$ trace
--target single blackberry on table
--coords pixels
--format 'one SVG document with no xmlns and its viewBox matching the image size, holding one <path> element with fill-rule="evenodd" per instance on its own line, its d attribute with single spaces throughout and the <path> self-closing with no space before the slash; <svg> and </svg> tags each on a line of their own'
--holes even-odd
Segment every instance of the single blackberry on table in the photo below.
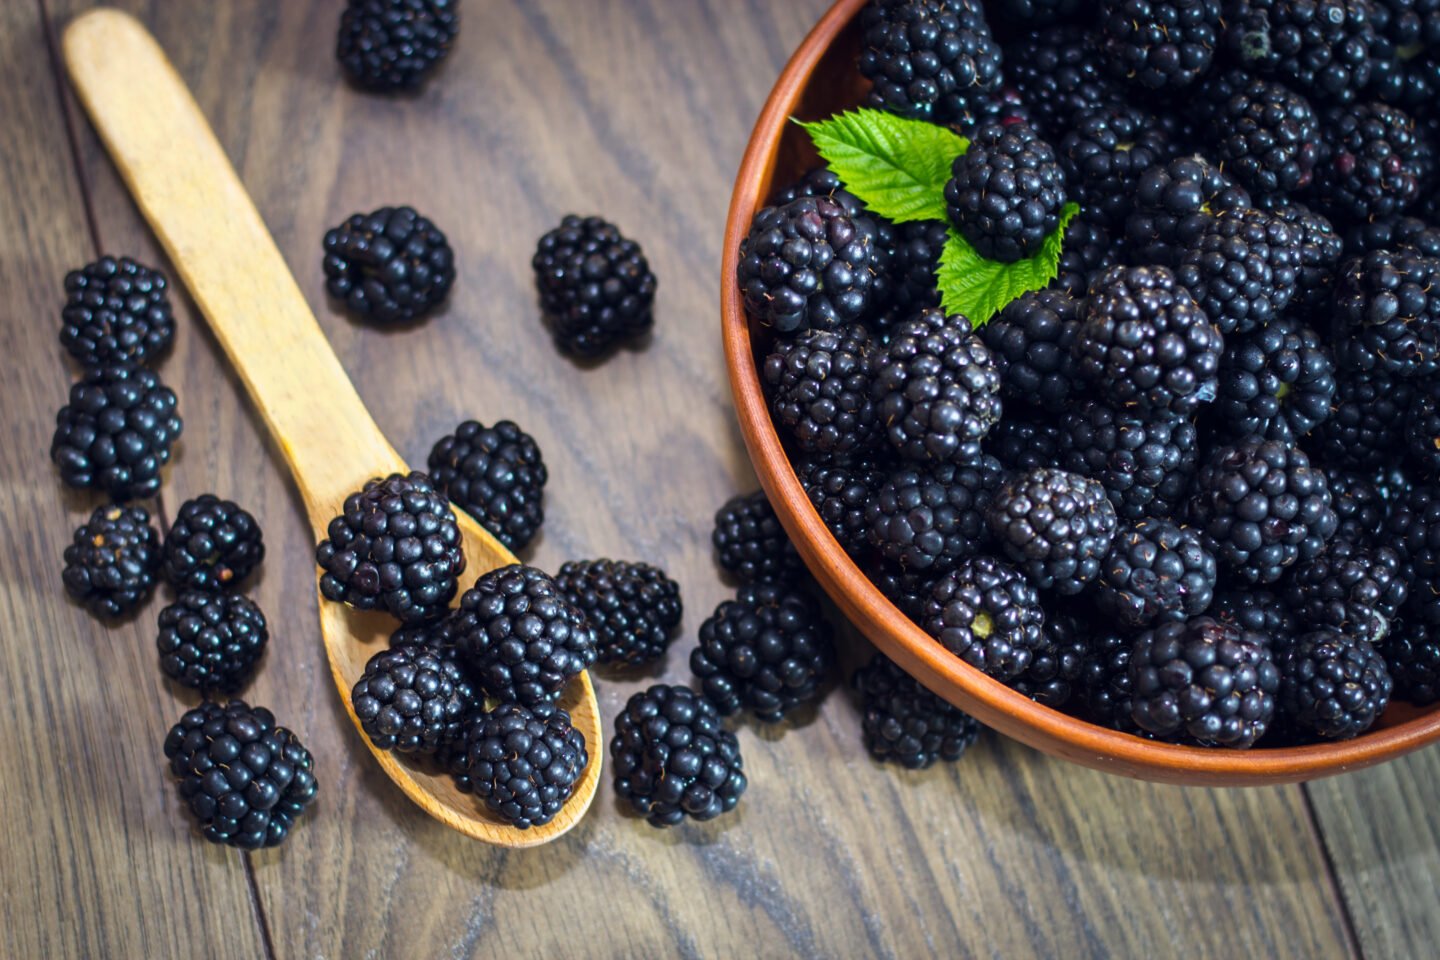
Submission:
<svg viewBox="0 0 1440 960">
<path fill-rule="evenodd" d="M 1324 628 L 1303 635 L 1277 659 L 1280 676 L 1279 708 L 1289 725 L 1306 734 L 1327 740 L 1350 739 L 1368 730 L 1389 703 L 1394 683 L 1384 660 L 1369 641 L 1336 628 Z"/>
<path fill-rule="evenodd" d="M 986 259 L 1011 262 L 1031 257 L 1039 252 L 1046 238 L 1058 229 L 1060 212 L 1067 200 L 1065 178 L 1051 146 L 1037 135 L 1027 122 L 989 122 L 974 130 L 968 150 L 953 161 L 952 175 L 944 188 L 948 217 L 963 237 Z"/>
<path fill-rule="evenodd" d="M 1333 335 L 1338 363 L 1362 371 L 1382 370 L 1399 377 L 1428 378 L 1440 373 L 1440 258 L 1423 257 L 1406 252 L 1376 251 L 1346 262 L 1337 279 Z"/>
<path fill-rule="evenodd" d="M 805 328 L 833 329 L 843 323 L 860 318 L 868 306 L 874 256 L 869 236 L 857 226 L 855 218 L 835 199 L 828 197 L 803 197 L 782 206 L 763 208 L 755 217 L 746 238 L 742 241 L 737 276 L 747 311 L 758 321 L 775 329 L 778 334 L 790 334 Z"/>
<path fill-rule="evenodd" d="M 68 593 L 97 617 L 114 619 L 126 616 L 143 603 L 153 591 L 161 554 L 160 540 L 146 509 L 137 506 L 107 505 L 96 509 L 87 522 L 75 530 L 71 544 L 65 548 L 62 578 Z"/>
<path fill-rule="evenodd" d="M 1060 433 L 1056 425 L 1044 420 L 1013 416 L 1002 419 L 986 437 L 985 450 L 996 458 L 1005 469 L 1024 471 L 1045 467 L 1058 466 L 1060 461 Z"/>
<path fill-rule="evenodd" d="M 442 616 L 457 590 L 459 576 L 467 567 L 459 529 L 447 499 L 436 490 L 427 474 L 415 472 L 368 480 L 361 491 L 348 496 L 341 515 L 329 522 L 326 539 L 317 546 L 316 561 L 324 572 L 319 583 L 323 597 L 361 610 L 384 609 L 403 623 L 413 623 Z"/>
<path fill-rule="evenodd" d="M 1282 220 L 1256 209 L 1237 209 L 1218 212 L 1183 255 L 1175 274 L 1221 334 L 1247 333 L 1280 317 L 1295 293 L 1301 258 L 1301 237 Z"/>
<path fill-rule="evenodd" d="M 1393 694 L 1396 699 L 1407 701 L 1417 706 L 1425 706 L 1440 701 L 1440 625 L 1409 619 L 1403 619 L 1395 624 L 1388 638 L 1379 648 L 1385 660 L 1393 681 Z"/>
<path fill-rule="evenodd" d="M 1330 221 L 1304 204 L 1293 202 L 1280 196 L 1265 199 L 1263 205 L 1267 212 L 1289 225 L 1299 238 L 1300 259 L 1296 274 L 1296 287 L 1289 308 L 1292 312 L 1298 309 L 1308 311 L 1302 318 L 1321 310 L 1328 310 L 1332 300 L 1335 277 L 1345 245 Z"/>
<path fill-rule="evenodd" d="M 233 501 L 223 500 L 210 493 L 183 502 L 164 539 L 163 574 L 174 588 L 212 591 L 237 588 L 262 561 L 265 551 L 261 530 L 254 517 Z"/>
<path fill-rule="evenodd" d="M 1398 460 L 1404 448 L 1404 420 L 1415 392 L 1409 381 L 1389 376 L 1382 371 L 1368 372 L 1341 369 L 1337 374 L 1336 389 L 1329 416 L 1313 428 L 1306 442 L 1307 449 L 1315 454 L 1316 460 L 1331 468 L 1370 471 Z"/>
<path fill-rule="evenodd" d="M 1144 171 L 1171 159 L 1178 150 L 1167 135 L 1156 125 L 1152 116 L 1141 108 L 1123 103 L 1106 103 L 1089 109 L 1077 116 L 1072 127 L 1059 142 L 1059 158 L 1068 179 L 1069 193 L 1096 223 L 1114 229 L 1122 229 L 1134 206 L 1138 182 Z"/>
<path fill-rule="evenodd" d="M 1247 633 L 1258 634 L 1276 655 L 1291 646 L 1299 634 L 1299 624 L 1289 605 L 1272 591 L 1261 588 L 1232 588 L 1217 591 L 1208 615 L 1222 622 L 1234 624 Z"/>
<path fill-rule="evenodd" d="M 182 589 L 174 602 L 162 609 L 158 619 L 157 645 L 161 667 L 167 675 L 179 683 L 202 691 L 215 690 L 234 692 L 247 682 L 264 652 L 269 636 L 266 618 L 256 604 L 239 594 Z"/>
<path fill-rule="evenodd" d="M 986 514 L 989 527 L 1007 555 L 1036 587 L 1066 595 L 1077 593 L 1099 574 L 1103 559 L 1110 548 L 1118 524 L 1116 512 L 1100 483 L 1063 470 L 1041 469 L 1010 477 L 995 493 Z"/>
<path fill-rule="evenodd" d="M 513 550 L 524 549 L 544 525 L 543 492 L 549 474 L 537 442 L 512 421 L 502 419 L 489 428 L 475 420 L 465 421 L 435 444 L 426 462 L 435 488 L 472 517 L 506 547 Z"/>
<path fill-rule="evenodd" d="M 61 344 L 86 368 L 117 362 L 142 364 L 156 359 L 170 348 L 175 334 L 175 324 L 164 275 L 129 258 L 106 256 L 65 276 L 66 304 L 62 311 Z"/>
<path fill-rule="evenodd" d="M 653 303 L 657 282 L 638 243 L 622 235 L 617 227 L 596 216 L 582 218 L 574 214 L 565 216 L 560 225 L 540 238 L 532 262 L 540 302 L 556 344 L 565 352 L 584 358 L 602 355 L 621 342 L 642 336 L 653 327 Z"/>
<path fill-rule="evenodd" d="M 871 333 L 862 323 L 846 324 L 834 330 L 805 330 L 790 339 L 777 339 L 760 371 L 775 421 L 786 428 L 801 453 L 834 458 L 846 457 L 870 445 L 879 427 L 871 392 L 870 368 L 873 351 Z"/>
<path fill-rule="evenodd" d="M 155 373 L 143 367 L 123 364 L 104 364 L 87 370 L 80 381 L 70 387 L 68 404 L 58 412 L 50 454 L 64 482 L 73 487 L 102 490 L 119 501 L 153 497 L 161 486 L 160 469 L 169 461 L 173 444 L 179 439 L 183 428 L 174 392 L 163 384 Z"/>
<path fill-rule="evenodd" d="M 1330 627 L 1375 643 L 1383 640 L 1407 596 L 1407 584 L 1401 577 L 1401 559 L 1395 551 L 1387 547 L 1366 548 L 1335 538 L 1319 556 L 1298 563 L 1288 571 L 1283 583 L 1285 601 L 1303 625 L 1314 629 Z"/>
<path fill-rule="evenodd" d="M 1055 278 L 1048 289 L 1078 297 L 1084 297 L 1092 280 L 1107 268 L 1121 262 L 1125 245 L 1123 236 L 1117 237 L 1108 229 L 1086 217 L 1083 211 L 1072 218 L 1066 229 Z"/>
<path fill-rule="evenodd" d="M 599 559 L 566 562 L 554 579 L 567 600 L 585 614 L 595 632 L 598 663 L 642 664 L 656 660 L 664 654 L 680 624 L 683 610 L 679 585 L 659 568 L 648 564 Z"/>
<path fill-rule="evenodd" d="M 1220 0 L 1102 0 L 1098 14 L 1104 61 L 1113 75 L 1142 90 L 1177 92 L 1189 86 L 1210 69 L 1222 25 Z"/>
<path fill-rule="evenodd" d="M 1137 635 L 1128 665 L 1133 694 L 1132 717 L 1139 727 L 1162 738 L 1178 741 L 1243 749 L 1251 746 L 1264 734 L 1274 717 L 1281 676 L 1261 636 L 1203 615 L 1179 622 L 1168 622 Z"/>
<path fill-rule="evenodd" d="M 337 57 L 348 76 L 360 87 L 382 93 L 416 88 L 447 55 L 459 29 L 458 0 L 349 0 L 341 18 L 337 44 Z"/>
<path fill-rule="evenodd" d="M 1035 406 L 1051 413 L 1058 413 L 1070 408 L 1083 386 L 1072 351 L 1083 317 L 1083 301 L 1057 289 L 1024 293 L 1009 303 L 979 331 L 993 358 L 1001 376 L 1001 393 L 1005 400 Z"/>
<path fill-rule="evenodd" d="M 933 576 L 954 568 L 960 561 L 977 553 L 987 537 L 985 512 L 1005 476 L 1004 468 L 993 457 L 984 456 L 973 465 L 958 465 L 946 463 L 901 465 L 874 491 L 866 507 L 865 519 L 870 543 L 883 559 L 904 571 L 923 571 Z"/>
<path fill-rule="evenodd" d="M 1335 539 L 1348 541 L 1362 547 L 1377 546 L 1385 524 L 1386 506 L 1379 487 L 1370 476 L 1327 465 L 1324 470 L 1338 521 Z"/>
<path fill-rule="evenodd" d="M 1169 516 L 1188 492 L 1198 456 L 1198 435 L 1193 421 L 1184 418 L 1150 419 L 1127 407 L 1113 407 L 1092 399 L 1063 415 L 1058 425 L 1057 438 L 1060 466 L 1071 472 L 1098 480 L 1120 516 L 1134 521 L 1146 516 Z"/>
<path fill-rule="evenodd" d="M 444 234 L 429 220 L 408 207 L 383 207 L 369 214 L 356 213 L 324 235 L 323 270 L 327 277 L 327 291 L 358 317 L 384 326 L 407 324 L 423 318 L 445 300 L 455 279 L 454 255 Z"/>
<path fill-rule="evenodd" d="M 1202 545 L 1199 534 L 1170 520 L 1146 518 L 1123 526 L 1117 534 L 1092 589 L 1096 605 L 1102 613 L 1128 627 L 1138 628 L 1162 621 L 1181 620 L 1204 613 L 1211 604 L 1217 573 L 1215 557 Z"/>
<path fill-rule="evenodd" d="M 961 315 L 948 316 L 941 310 L 932 308 L 897 326 L 885 351 L 877 356 L 872 380 L 877 412 L 889 442 L 908 460 L 972 461 L 980 455 L 980 442 L 1001 416 L 1000 388 L 1001 378 L 992 354 L 983 341 L 971 331 L 969 321 Z"/>
<path fill-rule="evenodd" d="M 315 798 L 317 789 L 312 756 L 290 729 L 278 726 L 272 713 L 263 707 L 252 708 L 242 700 L 231 700 L 224 705 L 208 701 L 185 713 L 168 733 L 163 746 L 181 796 L 207 840 L 247 850 L 278 845 L 286 838 L 296 819 Z"/>
<path fill-rule="evenodd" d="M 1345 255 L 1351 258 L 1382 250 L 1415 254 L 1429 258 L 1440 257 L 1440 227 L 1412 215 L 1393 215 L 1352 224 L 1345 234 L 1343 244 Z"/>
<path fill-rule="evenodd" d="M 724 728 L 715 707 L 688 687 L 659 684 L 632 695 L 616 719 L 610 744 L 615 792 L 656 827 L 678 826 L 687 816 L 698 821 L 710 820 L 734 808 L 747 786 L 739 744 L 734 734 Z"/>
<path fill-rule="evenodd" d="M 1213 105 L 1209 114 L 1208 127 L 1211 156 L 1238 181 L 1257 195 L 1290 194 L 1309 186 L 1322 152 L 1319 120 L 1309 101 L 1280 83 L 1261 77 L 1249 76 L 1222 101 Z"/>
<path fill-rule="evenodd" d="M 1138 728 L 1132 715 L 1133 686 L 1129 670 L 1129 662 L 1134 643 L 1131 634 L 1112 630 L 1096 630 L 1089 643 L 1089 650 L 1080 666 L 1077 696 L 1078 712 L 1092 722 L 1109 729 L 1149 736 Z"/>
<path fill-rule="evenodd" d="M 1316 168 L 1316 196 L 1337 219 L 1362 220 L 1386 217 L 1403 212 L 1417 199 L 1425 173 L 1422 141 L 1412 117 L 1397 108 L 1380 103 L 1364 103 L 1329 110 L 1323 117 L 1327 156 Z"/>
<path fill-rule="evenodd" d="M 464 718 L 481 704 L 454 652 L 422 644 L 404 646 L 379 652 L 370 658 L 351 693 L 351 705 L 362 728 L 376 748 L 404 753 L 431 754 L 451 744 L 461 734 Z"/>
<path fill-rule="evenodd" d="M 1076 118 L 1096 108 L 1121 101 L 1123 96 L 1119 86 L 1105 71 L 1090 34 L 1080 26 L 1056 25 L 1051 21 L 1036 30 L 1027 32 L 1005 48 L 1005 69 L 1008 80 L 1014 85 L 1029 107 L 1033 123 L 1041 133 L 1056 141 L 1069 131 Z"/>
<path fill-rule="evenodd" d="M 1304 452 L 1283 442 L 1253 437 L 1213 449 L 1199 467 L 1189 513 L 1207 547 L 1227 570 L 1249 583 L 1272 583 L 1279 579 L 1285 568 L 1319 553 L 1338 525 L 1324 473 L 1313 467 Z"/>
<path fill-rule="evenodd" d="M 1226 30 L 1224 42 L 1231 57 L 1246 68 L 1275 77 L 1314 99 L 1350 104 L 1369 81 L 1376 38 L 1371 0 L 1228 0 L 1225 10 Z"/>
<path fill-rule="evenodd" d="M 1220 433 L 1232 437 L 1259 436 L 1291 442 L 1304 435 L 1329 416 L 1336 389 L 1333 361 L 1317 332 L 1289 317 L 1277 317 L 1258 329 L 1228 337 L 1220 367 L 1218 396 L 1213 408 L 1213 421 Z"/>
<path fill-rule="evenodd" d="M 540 569 L 515 563 L 484 574 L 461 597 L 456 643 L 463 661 L 483 693 L 496 700 L 530 705 L 557 700 L 567 683 L 597 661 L 597 636 L 584 611 L 571 602 L 554 579 Z"/>
<path fill-rule="evenodd" d="M 978 737 L 981 728 L 976 720 L 926 689 L 882 653 L 876 652 L 869 663 L 855 672 L 851 682 L 861 696 L 863 738 L 867 750 L 875 761 L 896 763 L 908 769 L 926 769 L 936 761 L 953 762 L 958 761 Z"/>
<path fill-rule="evenodd" d="M 568 712 L 551 704 L 528 706 L 504 702 L 491 711 L 474 714 L 463 727 L 463 742 L 450 762 L 488 809 L 506 823 L 521 830 L 549 823 L 565 806 L 590 759 L 583 733 L 574 727 Z"/>
<path fill-rule="evenodd" d="M 1183 253 L 1196 242 L 1207 225 L 1220 211 L 1250 207 L 1251 196 L 1223 170 L 1197 154 L 1179 157 L 1143 170 L 1134 184 L 1133 208 L 1126 219 L 1124 230 L 1131 256 L 1135 261 L 1170 267 L 1178 266 Z"/>
<path fill-rule="evenodd" d="M 1037 591 L 1018 571 L 995 558 L 983 556 L 967 560 L 934 582 L 921 612 L 920 625 L 950 652 L 982 672 L 1005 682 L 1025 672 L 1036 652 L 1047 643 L 1041 628 L 1045 618 Z"/>
<path fill-rule="evenodd" d="M 1440 0 L 1371 0 L 1377 39 L 1373 52 L 1373 65 L 1370 88 L 1379 99 L 1412 110 L 1428 109 L 1440 94 Z"/>
<path fill-rule="evenodd" d="M 737 495 L 725 503 L 715 514 L 712 541 L 720 566 L 742 583 L 777 582 L 791 580 L 804 574 L 805 568 L 762 489 L 747 495 Z"/>
<path fill-rule="evenodd" d="M 1405 422 L 1406 455 L 1413 466 L 1423 475 L 1434 476 L 1440 475 L 1440 396 L 1428 391 L 1418 391 L 1409 407 Z"/>
<path fill-rule="evenodd" d="M 833 464 L 817 461 L 803 462 L 796 467 L 800 481 L 817 513 L 840 545 L 853 558 L 859 559 L 866 553 L 868 542 L 867 508 L 874 493 L 886 479 L 886 472 L 880 463 L 866 457 L 850 464 Z"/>
<path fill-rule="evenodd" d="M 1191 416 L 1215 398 L 1218 367 L 1224 344 L 1223 337 L 1171 270 L 1163 267 L 1113 267 L 1094 282 L 1073 348 L 1081 375 L 1098 386 L 1101 392 L 1114 404 L 1135 406 L 1153 416 Z"/>
<path fill-rule="evenodd" d="M 1044 609 L 1041 646 L 1035 649 L 1028 665 L 1022 673 L 1008 682 L 1009 686 L 1030 699 L 1049 707 L 1060 708 L 1070 703 L 1079 689 L 1091 650 L 1090 626 L 1076 615 L 1056 609 Z"/>
<path fill-rule="evenodd" d="M 866 105 L 910 117 L 946 124 L 963 119 L 971 100 L 998 90 L 1001 82 L 1001 49 L 992 37 L 980 4 L 947 0 L 873 0 L 861 11 L 862 46 L 858 61 L 859 72 L 873 83 Z"/>
</svg>

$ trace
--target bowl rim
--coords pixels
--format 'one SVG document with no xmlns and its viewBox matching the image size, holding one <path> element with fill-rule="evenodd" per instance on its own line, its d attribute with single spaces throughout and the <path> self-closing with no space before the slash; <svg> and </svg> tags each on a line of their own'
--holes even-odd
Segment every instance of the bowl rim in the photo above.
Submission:
<svg viewBox="0 0 1440 960">
<path fill-rule="evenodd" d="M 1291 747 L 1238 750 L 1166 744 L 1107 729 L 1031 700 L 955 657 L 898 610 L 847 556 L 820 519 L 798 479 L 771 420 L 752 351 L 749 324 L 735 277 L 740 244 L 755 213 L 765 202 L 762 193 L 778 155 L 783 134 L 813 72 L 838 35 L 857 15 L 867 0 L 836 0 L 794 52 L 773 88 L 754 127 L 739 168 L 727 214 L 720 280 L 722 334 L 729 380 L 742 435 L 759 480 L 802 558 L 846 617 L 878 647 L 927 688 L 1006 735 L 1045 752 L 1100 770 L 1168 783 L 1249 786 L 1302 781 L 1342 773 L 1387 761 L 1440 738 L 1440 708 L 1346 741 Z"/>
</svg>

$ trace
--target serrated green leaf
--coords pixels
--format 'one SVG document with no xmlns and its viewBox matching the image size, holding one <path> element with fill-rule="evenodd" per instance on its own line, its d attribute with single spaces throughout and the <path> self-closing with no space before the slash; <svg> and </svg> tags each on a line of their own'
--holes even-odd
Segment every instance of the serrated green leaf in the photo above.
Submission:
<svg viewBox="0 0 1440 960">
<path fill-rule="evenodd" d="M 968 149 L 969 141 L 945 127 L 868 108 L 861 108 L 820 121 L 800 124 L 810 135 L 818 151 L 849 190 L 876 213 L 895 222 L 944 219 L 946 215 L 944 192 L 954 159 Z"/>
<path fill-rule="evenodd" d="M 1043 289 L 1057 276 L 1064 235 L 1069 223 L 1079 212 L 1078 204 L 1068 202 L 1061 212 L 1058 228 L 1044 240 L 1041 250 L 1029 259 L 1008 263 L 986 259 L 952 227 L 942 252 L 937 275 L 943 309 L 949 314 L 965 315 L 977 329 L 1012 301 L 1027 292 Z"/>
</svg>

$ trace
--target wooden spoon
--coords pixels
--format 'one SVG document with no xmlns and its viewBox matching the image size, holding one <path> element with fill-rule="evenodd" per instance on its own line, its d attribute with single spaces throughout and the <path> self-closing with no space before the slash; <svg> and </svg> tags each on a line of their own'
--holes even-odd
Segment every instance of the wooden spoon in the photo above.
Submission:
<svg viewBox="0 0 1440 960">
<path fill-rule="evenodd" d="M 153 37 L 131 15 L 100 7 L 77 18 L 64 33 L 64 58 L 77 92 L 131 192 L 239 374 L 290 466 L 317 537 L 366 479 L 410 470 L 375 424 L 331 348 L 256 209 L 190 93 Z M 597 703 L 588 675 L 580 675 L 568 687 L 561 702 L 586 740 L 590 760 L 569 802 L 549 824 L 519 831 L 490 815 L 479 801 L 456 790 L 450 778 L 414 770 L 360 736 L 390 778 L 425 811 L 453 828 L 488 843 L 511 847 L 533 846 L 553 840 L 571 828 L 587 810 L 597 789 L 604 746 Z M 322 633 L 334 680 L 352 721 L 357 723 L 349 696 L 366 663 L 398 624 L 384 615 L 361 613 L 321 598 L 319 604 Z M 457 511 L 467 562 L 466 578 L 518 561 L 465 513 Z"/>
</svg>

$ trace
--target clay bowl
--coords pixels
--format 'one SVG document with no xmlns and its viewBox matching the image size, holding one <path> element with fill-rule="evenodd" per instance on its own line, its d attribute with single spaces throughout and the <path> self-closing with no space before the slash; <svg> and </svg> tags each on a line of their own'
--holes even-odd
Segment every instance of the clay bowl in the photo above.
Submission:
<svg viewBox="0 0 1440 960">
<path fill-rule="evenodd" d="M 809 569 L 841 610 L 872 642 L 928 688 L 1000 732 L 1051 755 L 1105 771 L 1161 782 L 1204 785 L 1259 785 L 1303 781 L 1379 764 L 1440 738 L 1440 704 L 1423 710 L 1394 702 L 1374 729 L 1351 741 L 1300 747 L 1242 751 L 1165 745 L 1108 730 L 1035 703 L 955 658 L 892 605 L 840 548 L 809 503 L 770 419 L 757 371 L 769 339 L 763 328 L 749 326 L 734 277 L 739 246 L 752 218 L 776 185 L 791 182 L 819 162 L 806 136 L 790 119 L 816 120 L 859 104 L 867 85 L 854 66 L 859 43 L 858 14 L 865 0 L 839 0 L 805 39 L 782 72 L 756 124 L 738 174 L 727 219 L 721 280 L 721 301 L 724 347 L 739 423 L 761 483 Z"/>
</svg>

